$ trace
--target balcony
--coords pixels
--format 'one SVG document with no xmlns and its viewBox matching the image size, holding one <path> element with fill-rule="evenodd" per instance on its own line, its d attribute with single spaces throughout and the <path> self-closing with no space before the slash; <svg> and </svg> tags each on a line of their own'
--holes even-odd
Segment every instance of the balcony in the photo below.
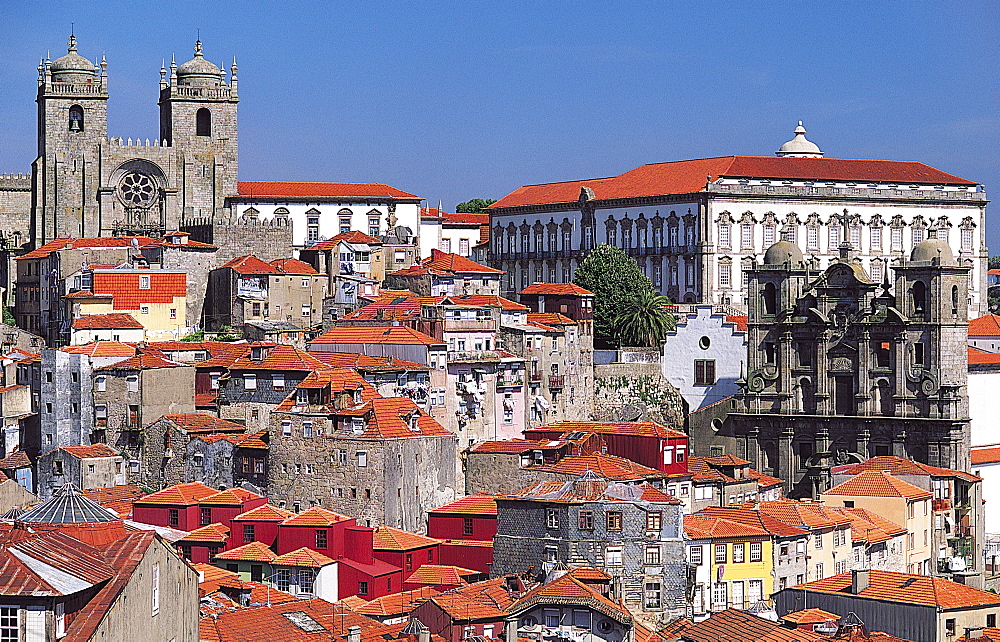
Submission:
<svg viewBox="0 0 1000 642">
<path fill-rule="evenodd" d="M 513 387 L 521 387 L 524 383 L 523 379 L 519 378 L 498 378 L 496 381 L 496 388 Z"/>
<path fill-rule="evenodd" d="M 564 384 L 565 376 L 563 375 L 549 375 L 549 388 L 563 388 Z"/>
<path fill-rule="evenodd" d="M 949 499 L 933 499 L 932 504 L 932 510 L 936 512 L 950 510 L 951 506 L 951 503 Z"/>
<path fill-rule="evenodd" d="M 529 374 L 529 381 L 533 383 L 537 383 L 542 381 L 542 374 L 540 373 L 534 372 Z"/>
<path fill-rule="evenodd" d="M 496 361 L 501 358 L 499 353 L 495 351 L 448 351 L 448 362 L 466 362 L 489 361 Z"/>
<path fill-rule="evenodd" d="M 496 321 L 491 317 L 479 319 L 452 319 L 446 318 L 444 322 L 444 331 L 448 332 L 453 331 L 496 331 L 497 327 Z"/>
</svg>

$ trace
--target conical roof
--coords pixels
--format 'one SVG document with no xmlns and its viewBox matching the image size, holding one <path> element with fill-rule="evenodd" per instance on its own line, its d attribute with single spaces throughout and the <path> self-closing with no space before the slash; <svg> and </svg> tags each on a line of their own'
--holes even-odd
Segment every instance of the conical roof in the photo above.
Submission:
<svg viewBox="0 0 1000 642">
<path fill-rule="evenodd" d="M 426 630 L 427 627 L 419 620 L 411 617 L 410 619 L 400 632 L 400 635 L 417 635 Z"/>
<path fill-rule="evenodd" d="M 72 483 L 67 482 L 52 497 L 19 516 L 17 520 L 26 523 L 74 524 L 79 523 L 92 523 L 122 521 L 120 516 L 112 512 L 86 497 Z"/>
<path fill-rule="evenodd" d="M 14 506 L 0 516 L 0 520 L 11 520 L 16 519 L 25 512 L 21 509 L 15 506 Z"/>
</svg>

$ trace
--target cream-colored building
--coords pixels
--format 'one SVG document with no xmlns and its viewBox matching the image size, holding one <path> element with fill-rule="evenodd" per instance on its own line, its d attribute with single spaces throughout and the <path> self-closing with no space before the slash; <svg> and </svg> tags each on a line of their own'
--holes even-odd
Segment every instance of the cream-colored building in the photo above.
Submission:
<svg viewBox="0 0 1000 642">
<path fill-rule="evenodd" d="M 934 571 L 932 546 L 933 518 L 931 502 L 933 497 L 932 493 L 895 477 L 883 471 L 865 471 L 833 487 L 821 495 L 823 502 L 831 506 L 866 509 L 906 529 L 905 560 L 907 573 L 928 574 Z"/>
</svg>

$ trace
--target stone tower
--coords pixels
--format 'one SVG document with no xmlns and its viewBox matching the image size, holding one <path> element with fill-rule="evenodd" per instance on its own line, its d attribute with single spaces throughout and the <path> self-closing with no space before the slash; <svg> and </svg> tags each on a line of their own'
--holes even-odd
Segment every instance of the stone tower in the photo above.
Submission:
<svg viewBox="0 0 1000 642">
<path fill-rule="evenodd" d="M 160 68 L 160 138 L 108 137 L 107 108 L 108 97 L 106 62 L 93 63 L 77 53 L 77 40 L 71 35 L 68 54 L 54 61 L 43 60 L 39 67 L 38 114 L 38 156 L 32 167 L 31 241 L 36 247 L 58 237 L 89 237 L 107 235 L 157 235 L 180 228 L 183 218 L 215 221 L 229 217 L 223 210 L 226 197 L 237 194 L 238 149 L 236 64 L 227 84 L 225 71 L 204 58 L 201 41 L 196 43 L 194 58 L 177 67 L 172 61 L 168 80 L 166 68 Z"/>
<path fill-rule="evenodd" d="M 238 131 L 237 114 L 238 92 L 237 66 L 234 58 L 229 85 L 225 81 L 225 72 L 203 57 L 201 40 L 195 43 L 195 57 L 177 67 L 172 60 L 169 81 L 161 68 L 160 95 L 160 138 L 183 152 L 184 191 L 180 196 L 184 217 L 201 219 L 222 208 L 226 196 L 237 194 L 238 160 Z"/>
<path fill-rule="evenodd" d="M 909 256 L 895 264 L 895 284 L 874 282 L 856 260 L 850 243 L 840 245 L 840 256 L 821 271 L 816 260 L 804 259 L 796 245 L 781 240 L 766 251 L 764 264 L 747 269 L 749 300 L 747 372 L 724 420 L 714 424 L 712 433 L 695 434 L 695 449 L 706 452 L 715 443 L 750 461 L 755 468 L 786 481 L 786 490 L 793 498 L 814 496 L 831 486 L 831 467 L 882 455 L 893 455 L 944 467 L 967 470 L 970 465 L 966 354 L 968 268 L 959 266 L 947 244 L 933 237 L 917 245 Z"/>
<path fill-rule="evenodd" d="M 97 161 L 99 147 L 107 138 L 107 84 L 106 61 L 99 66 L 78 54 L 76 36 L 70 36 L 67 54 L 53 61 L 43 60 L 39 66 L 37 102 L 38 116 L 38 155 L 33 165 L 33 197 L 32 238 L 49 240 L 59 236 L 98 236 L 96 192 L 100 184 L 100 167 Z"/>
</svg>

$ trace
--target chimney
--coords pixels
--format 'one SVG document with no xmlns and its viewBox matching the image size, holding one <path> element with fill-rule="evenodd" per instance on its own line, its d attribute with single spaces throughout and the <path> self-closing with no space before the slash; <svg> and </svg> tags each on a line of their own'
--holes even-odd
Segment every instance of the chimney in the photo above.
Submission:
<svg viewBox="0 0 1000 642">
<path fill-rule="evenodd" d="M 347 642 L 360 642 L 361 638 L 361 627 L 356 625 L 355 625 L 348 628 Z"/>
<path fill-rule="evenodd" d="M 984 627 L 965 627 L 965 639 L 969 640 L 974 639 L 982 639 L 984 636 Z"/>
<path fill-rule="evenodd" d="M 430 632 L 428 628 L 424 627 L 418 634 L 418 642 L 430 642 L 430 638 L 431 636 Z"/>
<path fill-rule="evenodd" d="M 370 564 L 374 563 L 373 549 L 373 539 L 374 529 L 369 527 L 357 526 L 349 526 L 344 528 L 343 532 L 345 556 L 357 562 L 364 564 Z"/>
<path fill-rule="evenodd" d="M 852 572 L 851 593 L 856 595 L 867 589 L 869 585 L 869 569 L 854 569 Z"/>
</svg>

